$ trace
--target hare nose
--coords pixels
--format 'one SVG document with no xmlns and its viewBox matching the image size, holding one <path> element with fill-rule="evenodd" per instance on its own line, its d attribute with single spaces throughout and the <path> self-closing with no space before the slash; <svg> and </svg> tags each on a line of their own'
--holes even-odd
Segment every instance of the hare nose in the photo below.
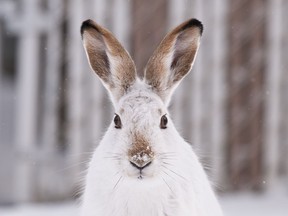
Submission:
<svg viewBox="0 0 288 216">
<path fill-rule="evenodd" d="M 136 168 L 140 170 L 142 170 L 147 167 L 152 163 L 153 157 L 148 156 L 150 155 L 145 154 L 141 155 L 138 154 L 133 156 L 130 159 L 130 164 Z"/>
<path fill-rule="evenodd" d="M 152 162 L 153 161 L 151 161 L 147 163 L 143 166 L 144 165 L 140 166 L 136 163 L 131 161 L 130 160 L 130 164 L 141 171 L 145 168 L 149 166 Z"/>
</svg>

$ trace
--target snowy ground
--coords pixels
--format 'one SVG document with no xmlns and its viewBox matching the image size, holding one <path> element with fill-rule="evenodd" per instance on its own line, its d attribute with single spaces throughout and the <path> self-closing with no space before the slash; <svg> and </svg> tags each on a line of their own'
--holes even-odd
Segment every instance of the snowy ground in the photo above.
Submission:
<svg viewBox="0 0 288 216">
<path fill-rule="evenodd" d="M 14 208 L 8 207 L 4 207 L 0 208 L 0 216 L 78 216 L 78 210 L 76 206 L 76 204 L 72 203 L 64 203 L 60 204 L 47 204 L 29 205 L 13 207 Z"/>
<path fill-rule="evenodd" d="M 288 194 L 282 193 L 274 193 L 270 194 L 260 195 L 245 193 L 228 195 L 220 198 L 220 201 L 226 216 L 288 216 Z M 44 204 L 21 206 L 10 208 L 12 207 L 0 207 L 0 216 L 78 216 L 78 210 L 76 206 L 72 203 L 63 203 L 61 204 Z"/>
<path fill-rule="evenodd" d="M 260 194 L 241 193 L 241 194 L 226 195 L 220 199 L 224 212 L 226 216 L 288 216 L 288 194 L 281 193 L 273 194 L 275 193 L 262 195 Z"/>
</svg>

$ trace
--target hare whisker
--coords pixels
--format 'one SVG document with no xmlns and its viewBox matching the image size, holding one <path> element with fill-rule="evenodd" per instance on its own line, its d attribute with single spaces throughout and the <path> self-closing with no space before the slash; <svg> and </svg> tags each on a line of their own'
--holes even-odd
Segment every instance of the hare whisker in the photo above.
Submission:
<svg viewBox="0 0 288 216">
<path fill-rule="evenodd" d="M 79 156 L 86 155 L 92 156 L 94 152 L 81 152 L 83 153 L 79 153 L 75 154 L 77 153 L 73 154 L 68 154 L 68 156 L 73 157 Z"/>
<path fill-rule="evenodd" d="M 165 170 L 162 170 L 162 172 L 172 179 L 176 182 L 177 182 L 177 180 L 166 172 Z"/>
<path fill-rule="evenodd" d="M 159 155 L 176 155 L 176 153 L 174 152 L 162 152 L 164 153 L 159 153 Z"/>
<path fill-rule="evenodd" d="M 113 177 L 119 174 L 120 172 L 121 171 L 117 171 L 113 176 Z"/>
<path fill-rule="evenodd" d="M 119 183 L 123 177 L 124 176 L 120 176 L 113 188 L 113 192 L 114 191 Z"/>
<path fill-rule="evenodd" d="M 169 157 L 159 157 L 159 159 L 164 160 L 168 160 L 172 161 L 170 160 L 174 161 L 177 159 L 175 158 L 171 157 L 173 158 Z"/>
<path fill-rule="evenodd" d="M 121 157 L 119 156 L 107 156 L 102 158 L 105 158 L 108 159 L 106 158 L 111 159 L 121 159 Z"/>
<path fill-rule="evenodd" d="M 188 181 L 186 178 L 176 172 L 169 168 L 163 165 L 161 166 L 165 168 L 168 170 L 181 178 L 186 181 Z"/>
<path fill-rule="evenodd" d="M 81 162 L 80 162 L 70 166 L 66 167 L 62 169 L 57 170 L 57 172 L 61 172 L 66 171 L 73 168 L 84 164 L 88 164 L 90 162 L 86 160 Z"/>
<path fill-rule="evenodd" d="M 162 179 L 167 186 L 174 195 L 174 193 L 172 189 L 164 178 L 161 176 Z"/>
<path fill-rule="evenodd" d="M 163 164 L 169 165 L 173 166 L 174 165 L 165 161 L 162 161 Z"/>
<path fill-rule="evenodd" d="M 117 156 L 121 156 L 122 154 L 121 153 L 109 152 L 105 152 L 105 154 L 113 155 Z"/>
</svg>

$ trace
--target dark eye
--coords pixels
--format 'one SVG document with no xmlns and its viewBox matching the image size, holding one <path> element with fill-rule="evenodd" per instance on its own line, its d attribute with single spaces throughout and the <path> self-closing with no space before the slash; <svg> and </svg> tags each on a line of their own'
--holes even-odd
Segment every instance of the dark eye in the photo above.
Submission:
<svg viewBox="0 0 288 216">
<path fill-rule="evenodd" d="M 160 126 L 161 129 L 166 129 L 167 127 L 168 122 L 168 118 L 167 118 L 166 114 L 161 117 Z"/>
<path fill-rule="evenodd" d="M 115 128 L 120 129 L 121 129 L 122 125 L 121 120 L 119 115 L 115 114 L 114 120 Z"/>
</svg>

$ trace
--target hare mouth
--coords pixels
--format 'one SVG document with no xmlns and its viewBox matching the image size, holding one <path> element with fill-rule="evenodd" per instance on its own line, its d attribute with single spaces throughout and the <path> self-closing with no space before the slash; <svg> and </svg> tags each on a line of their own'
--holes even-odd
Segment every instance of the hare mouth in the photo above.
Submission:
<svg viewBox="0 0 288 216">
<path fill-rule="evenodd" d="M 135 170 L 133 171 L 131 172 L 133 173 L 128 174 L 129 177 L 133 179 L 140 180 L 151 179 L 149 178 L 153 177 L 153 173 L 151 173 L 151 170 Z"/>
<path fill-rule="evenodd" d="M 144 177 L 148 177 L 143 174 L 143 170 L 141 168 L 139 171 L 139 176 L 137 177 L 139 180 L 143 180 Z"/>
</svg>

